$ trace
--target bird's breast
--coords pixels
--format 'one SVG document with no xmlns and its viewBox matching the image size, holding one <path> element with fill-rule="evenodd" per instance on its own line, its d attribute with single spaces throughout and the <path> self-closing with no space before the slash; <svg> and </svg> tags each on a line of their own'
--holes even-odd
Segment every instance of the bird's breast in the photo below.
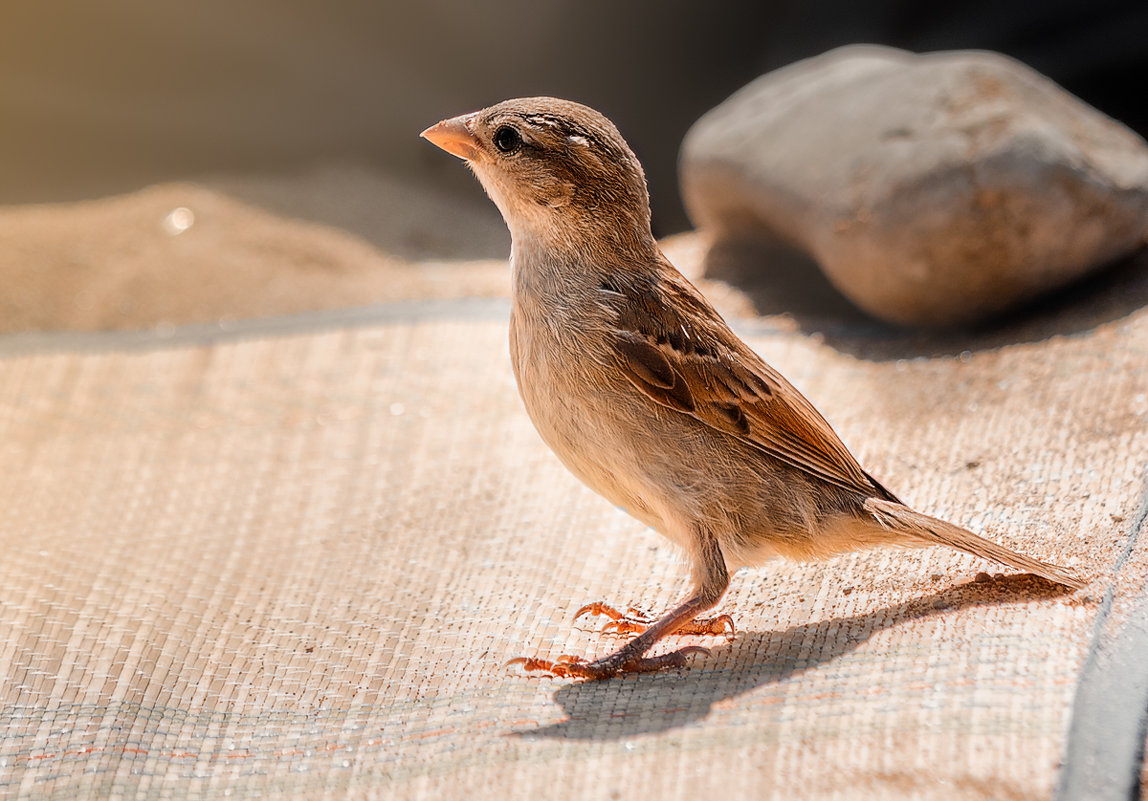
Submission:
<svg viewBox="0 0 1148 801">
<path fill-rule="evenodd" d="M 560 329 L 530 316 L 531 310 L 516 301 L 510 324 L 510 354 L 517 385 L 526 410 L 540 436 L 570 471 L 592 489 L 649 525 L 660 528 L 661 519 L 653 513 L 645 497 L 646 493 L 636 471 L 630 468 L 625 457 L 626 413 L 624 407 L 626 394 L 616 384 L 620 377 L 612 375 L 601 347 L 602 338 L 589 335 L 585 328 L 592 322 L 584 321 L 581 327 L 563 323 Z"/>
</svg>

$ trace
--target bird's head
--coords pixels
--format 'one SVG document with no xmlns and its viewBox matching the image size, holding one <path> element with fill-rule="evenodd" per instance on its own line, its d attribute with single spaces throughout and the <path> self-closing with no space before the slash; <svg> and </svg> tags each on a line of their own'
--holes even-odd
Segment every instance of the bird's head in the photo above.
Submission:
<svg viewBox="0 0 1148 801">
<path fill-rule="evenodd" d="M 642 167 L 612 122 L 598 112 L 581 104 L 553 98 L 540 97 L 509 100 L 476 112 L 445 120 L 422 132 L 422 136 L 444 150 L 465 160 L 503 215 L 514 237 L 540 238 L 548 242 L 575 241 L 599 237 L 650 240 L 649 199 Z"/>
</svg>

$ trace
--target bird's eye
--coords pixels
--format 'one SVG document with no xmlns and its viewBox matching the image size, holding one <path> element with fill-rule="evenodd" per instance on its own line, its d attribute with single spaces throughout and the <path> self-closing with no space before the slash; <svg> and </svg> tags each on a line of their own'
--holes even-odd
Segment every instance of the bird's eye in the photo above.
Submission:
<svg viewBox="0 0 1148 801">
<path fill-rule="evenodd" d="M 501 153 L 510 153 L 515 151 L 521 147 L 523 141 L 521 135 L 518 130 L 510 126 L 502 126 L 496 130 L 493 139 L 494 145 Z"/>
</svg>

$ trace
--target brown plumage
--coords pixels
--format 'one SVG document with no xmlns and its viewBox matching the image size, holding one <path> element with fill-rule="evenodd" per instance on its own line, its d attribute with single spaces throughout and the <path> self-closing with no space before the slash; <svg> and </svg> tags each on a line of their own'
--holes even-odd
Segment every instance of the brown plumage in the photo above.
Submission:
<svg viewBox="0 0 1148 801">
<path fill-rule="evenodd" d="M 617 651 L 594 662 L 521 660 L 529 668 L 545 668 L 553 674 L 595 678 L 682 664 L 689 648 L 654 658 L 644 655 L 659 638 L 678 631 L 721 631 L 723 623 L 695 620 L 720 600 L 732 571 L 777 555 L 812 559 L 851 549 L 879 545 L 945 545 L 1079 588 L 1084 582 L 1063 569 L 1014 552 L 959 527 L 912 511 L 866 472 L 811 403 L 732 332 L 710 303 L 663 257 L 650 231 L 648 197 L 642 168 L 612 123 L 593 109 L 551 97 L 513 100 L 437 124 L 422 135 L 467 162 L 502 213 L 512 234 L 513 307 L 510 330 L 512 364 L 524 404 L 539 433 L 570 470 L 592 488 L 683 547 L 690 559 L 694 590 L 690 597 Z M 631 632 L 644 627 L 627 620 L 617 626 Z"/>
</svg>

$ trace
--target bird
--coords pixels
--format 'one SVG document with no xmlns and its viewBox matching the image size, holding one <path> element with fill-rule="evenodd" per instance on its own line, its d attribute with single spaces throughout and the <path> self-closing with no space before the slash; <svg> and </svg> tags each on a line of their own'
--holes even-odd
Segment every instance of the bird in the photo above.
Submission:
<svg viewBox="0 0 1148 801">
<path fill-rule="evenodd" d="M 704 648 L 693 646 L 650 657 L 651 647 L 670 634 L 734 632 L 730 617 L 700 618 L 719 603 L 734 572 L 778 556 L 808 561 L 874 545 L 946 546 L 1078 589 L 1086 583 L 1068 570 L 1016 552 L 951 523 L 912 510 L 864 469 L 812 403 L 732 331 L 710 302 L 665 257 L 652 233 L 649 197 L 643 168 L 615 125 L 601 113 L 576 102 L 550 97 L 516 98 L 438 122 L 420 136 L 466 163 L 500 212 L 511 234 L 510 356 L 521 400 L 539 435 L 571 473 L 603 497 L 678 545 L 690 564 L 691 591 L 684 601 L 654 621 L 625 614 L 599 602 L 578 611 L 610 615 L 617 630 L 636 634 L 613 652 L 592 661 L 578 656 L 520 657 L 510 661 L 553 676 L 592 680 L 685 666 Z"/>
</svg>

